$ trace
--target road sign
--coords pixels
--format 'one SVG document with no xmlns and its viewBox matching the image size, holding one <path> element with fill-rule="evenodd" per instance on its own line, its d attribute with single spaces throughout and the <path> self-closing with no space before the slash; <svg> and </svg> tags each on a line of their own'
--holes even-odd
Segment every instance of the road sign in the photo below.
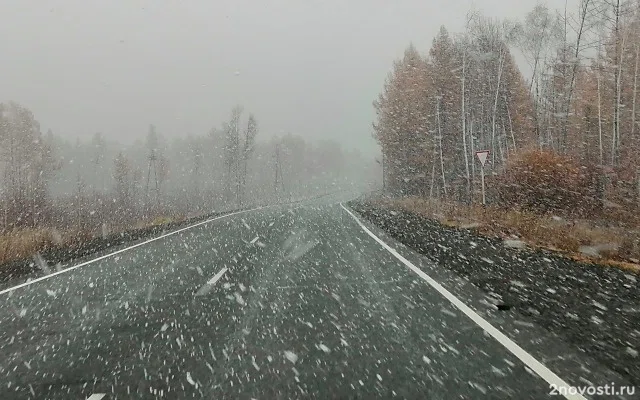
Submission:
<svg viewBox="0 0 640 400">
<path fill-rule="evenodd" d="M 484 168 L 487 159 L 489 154 L 489 150 L 482 150 L 480 151 L 476 151 L 476 155 L 480 161 L 481 163 L 481 171 L 482 193 L 482 204 L 484 205 L 486 204 L 485 189 Z"/>
<path fill-rule="evenodd" d="M 489 154 L 489 150 L 482 150 L 480 151 L 476 151 L 476 155 L 480 161 L 483 167 L 484 167 L 485 164 Z"/>
</svg>

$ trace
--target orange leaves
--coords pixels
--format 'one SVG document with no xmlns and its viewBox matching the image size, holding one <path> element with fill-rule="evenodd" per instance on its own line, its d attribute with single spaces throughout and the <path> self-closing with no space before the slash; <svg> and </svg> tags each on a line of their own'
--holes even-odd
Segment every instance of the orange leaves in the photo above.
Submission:
<svg viewBox="0 0 640 400">
<path fill-rule="evenodd" d="M 507 207 L 520 207 L 531 211 L 545 213 L 557 213 L 565 215 L 583 215 L 593 213 L 598 207 L 597 182 L 598 174 L 596 169 L 592 167 L 581 165 L 571 158 L 552 151 L 530 150 L 512 157 L 507 164 L 505 170 L 496 178 L 495 187 L 496 194 L 500 204 Z"/>
</svg>

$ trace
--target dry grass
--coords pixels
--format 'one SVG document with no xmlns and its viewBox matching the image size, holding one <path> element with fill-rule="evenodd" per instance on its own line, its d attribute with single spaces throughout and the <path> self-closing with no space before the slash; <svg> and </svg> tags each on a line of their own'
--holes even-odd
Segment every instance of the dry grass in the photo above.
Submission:
<svg viewBox="0 0 640 400">
<path fill-rule="evenodd" d="M 27 258 L 32 256 L 36 253 L 50 248 L 54 246 L 58 243 L 62 242 L 62 237 L 56 230 L 44 228 L 38 229 L 24 229 L 16 230 L 0 235 L 0 263 L 4 263 L 13 260 Z"/>
<path fill-rule="evenodd" d="M 506 210 L 490 206 L 472 205 L 450 202 L 431 201 L 419 198 L 403 198 L 378 201 L 381 206 L 401 209 L 438 220 L 448 226 L 472 228 L 482 235 L 506 238 L 518 238 L 533 247 L 544 248 L 560 252 L 572 258 L 583 261 L 603 263 L 622 268 L 636 271 L 640 271 L 640 230 L 620 227 L 602 227 L 590 220 L 566 220 L 548 215 L 542 215 L 516 210 Z M 579 250 L 583 245 L 598 249 L 599 256 L 588 256 Z"/>
<path fill-rule="evenodd" d="M 79 231 L 71 231 L 61 232 L 52 228 L 26 228 L 24 229 L 17 229 L 6 233 L 0 234 L 0 264 L 16 260 L 33 257 L 37 253 L 59 246 L 76 247 L 92 237 L 89 232 Z"/>
<path fill-rule="evenodd" d="M 25 259 L 33 257 L 36 253 L 48 250 L 55 247 L 76 247 L 96 236 L 102 235 L 102 232 L 93 232 L 78 230 L 66 231 L 62 232 L 52 228 L 45 227 L 36 229 L 30 228 L 18 229 L 0 234 L 0 264 L 16 260 Z M 175 215 L 177 216 L 160 216 L 150 220 L 144 221 L 140 221 L 128 226 L 108 226 L 107 232 L 119 232 L 131 229 L 141 229 L 153 226 L 157 226 L 184 220 L 183 216 Z"/>
</svg>

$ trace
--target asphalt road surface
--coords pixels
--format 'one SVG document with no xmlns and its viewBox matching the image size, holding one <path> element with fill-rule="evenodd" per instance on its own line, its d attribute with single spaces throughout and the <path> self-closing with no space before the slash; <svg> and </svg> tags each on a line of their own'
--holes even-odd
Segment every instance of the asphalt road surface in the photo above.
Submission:
<svg viewBox="0 0 640 400">
<path fill-rule="evenodd" d="M 3 291 L 0 306 L 0 399 L 52 399 L 207 398 L 211 399 L 370 398 L 452 399 L 469 398 L 549 398 L 551 384 L 582 386 L 618 382 L 619 377 L 564 345 L 560 340 L 509 314 L 494 310 L 480 292 L 368 226 L 370 233 L 339 203 L 326 199 L 298 206 L 266 208 L 223 217 L 27 285 Z"/>
</svg>

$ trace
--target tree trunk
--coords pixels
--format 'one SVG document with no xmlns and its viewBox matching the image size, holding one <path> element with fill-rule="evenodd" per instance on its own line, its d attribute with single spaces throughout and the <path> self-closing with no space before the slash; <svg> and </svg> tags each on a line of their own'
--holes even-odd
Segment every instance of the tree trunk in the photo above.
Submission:
<svg viewBox="0 0 640 400">
<path fill-rule="evenodd" d="M 604 165 L 604 158 L 603 141 L 602 124 L 601 89 L 600 63 L 599 58 L 599 49 L 598 51 L 598 55 L 597 76 L 596 74 L 597 82 L 598 109 L 598 117 L 599 139 L 599 154 L 600 166 Z"/>
<path fill-rule="evenodd" d="M 246 181 L 248 170 L 248 161 L 247 157 L 245 157 L 244 162 L 244 168 L 242 182 L 242 204 L 244 204 L 246 200 Z"/>
<path fill-rule="evenodd" d="M 472 158 L 471 163 L 471 180 L 472 184 L 471 191 L 471 197 L 473 200 L 474 185 L 476 173 L 475 170 L 475 149 L 473 133 L 474 133 L 474 122 L 473 115 L 471 116 L 470 125 L 470 129 L 469 136 L 471 153 L 470 153 Z"/>
<path fill-rule="evenodd" d="M 467 53 L 463 52 L 462 87 L 461 104 L 462 126 L 462 131 L 463 147 L 465 167 L 466 174 L 467 188 L 467 201 L 469 202 L 471 198 L 471 186 L 469 164 L 467 149 L 467 145 L 466 136 L 467 135 L 466 128 L 465 98 L 466 62 L 466 54 Z"/>
<path fill-rule="evenodd" d="M 635 136 L 636 118 L 637 85 L 638 71 L 640 52 L 640 46 L 636 44 L 635 66 L 634 73 L 634 79 L 632 99 L 632 106 L 631 129 L 631 140 L 637 143 Z M 637 199 L 640 198 L 640 170 L 636 166 L 636 204 L 638 203 Z"/>
<path fill-rule="evenodd" d="M 505 160 L 504 150 L 503 149 L 502 141 L 501 137 L 505 135 L 499 135 L 497 139 L 498 148 L 500 155 L 500 159 L 503 164 Z M 505 131 L 503 126 L 503 132 Z"/>
<path fill-rule="evenodd" d="M 505 102 L 507 110 L 508 119 L 510 128 L 510 132 L 513 146 L 513 152 L 515 153 L 517 152 L 516 147 L 516 143 L 513 128 L 512 120 L 509 107 L 509 103 L 508 103 L 505 95 Z M 537 121 L 533 121 L 536 123 L 537 125 Z M 534 117 L 535 119 L 535 115 L 534 113 Z"/>
<path fill-rule="evenodd" d="M 433 199 L 433 195 L 435 182 L 435 175 L 436 167 L 435 169 L 437 152 L 436 147 L 437 147 L 436 142 L 434 139 L 434 146 L 432 158 L 432 166 L 431 181 L 429 197 L 431 201 Z"/>
<path fill-rule="evenodd" d="M 492 139 L 491 137 L 492 145 L 492 160 L 494 166 L 495 164 L 495 154 L 496 128 L 497 108 L 498 104 L 499 94 L 501 83 L 501 79 L 504 62 L 504 55 L 501 49 L 497 80 L 496 91 L 493 109 L 492 122 Z"/>
<path fill-rule="evenodd" d="M 636 121 L 636 112 L 637 90 L 638 76 L 638 72 L 640 53 L 640 45 L 636 44 L 635 68 L 634 71 L 634 79 L 632 99 L 632 114 L 631 129 L 631 133 L 632 139 L 635 133 Z"/>
<path fill-rule="evenodd" d="M 617 66 L 615 70 L 615 94 L 614 115 L 613 134 L 612 157 L 612 166 L 618 165 L 617 164 L 619 156 L 620 140 L 620 112 L 621 94 L 622 90 L 621 86 L 622 68 L 622 64 L 624 53 L 624 47 L 625 39 L 623 36 L 622 41 L 622 45 L 620 49 L 620 53 L 618 56 L 618 51 L 616 52 Z M 616 39 L 616 48 L 618 48 L 619 39 Z"/>
<path fill-rule="evenodd" d="M 228 167 L 227 178 L 225 184 L 226 188 L 225 189 L 227 200 L 231 200 L 231 181 L 232 177 L 231 173 L 232 169 L 232 164 L 230 163 L 229 162 Z"/>
<path fill-rule="evenodd" d="M 562 153 L 566 152 L 568 129 L 569 113 L 571 106 L 571 102 L 575 84 L 575 80 L 579 63 L 579 58 L 581 41 L 584 31 L 590 0 L 584 0 L 581 4 L 580 17 L 580 23 L 577 35 L 571 78 L 568 90 L 569 90 L 566 100 L 566 105 L 564 109 L 565 114 L 564 119 L 562 135 Z M 566 4 L 565 7 L 565 44 L 567 40 L 566 25 Z"/>
<path fill-rule="evenodd" d="M 443 152 L 442 139 L 443 139 L 442 135 L 440 117 L 440 98 L 438 98 L 437 103 L 437 123 L 438 127 L 439 149 L 440 159 L 443 188 L 443 194 L 446 198 L 447 194 L 446 181 L 445 177 L 444 162 Z"/>
</svg>

